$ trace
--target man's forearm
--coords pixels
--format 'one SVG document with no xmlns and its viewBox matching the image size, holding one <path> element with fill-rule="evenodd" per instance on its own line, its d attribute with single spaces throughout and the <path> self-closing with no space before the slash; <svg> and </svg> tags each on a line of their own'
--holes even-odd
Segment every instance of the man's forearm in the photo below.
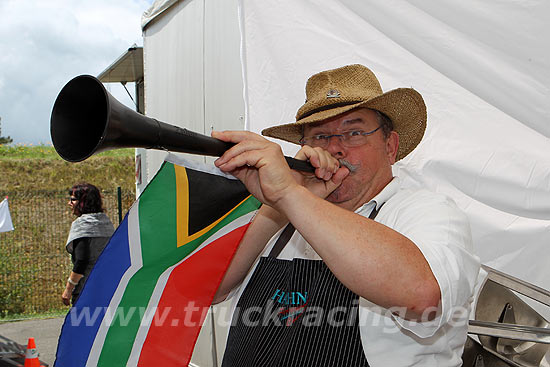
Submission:
<svg viewBox="0 0 550 367">
<path fill-rule="evenodd" d="M 388 227 L 323 200 L 310 193 L 304 188 L 300 188 L 280 203 L 280 211 L 285 213 L 295 227 L 315 250 L 339 280 L 352 291 L 362 297 L 383 307 L 406 307 L 412 319 L 415 315 L 421 315 L 425 309 L 439 306 L 439 287 L 424 257 L 415 244 L 406 237 Z"/>
<path fill-rule="evenodd" d="M 258 212 L 244 236 L 235 255 L 230 264 L 214 298 L 214 303 L 218 303 L 224 300 L 232 289 L 241 283 L 255 261 L 273 235 L 289 221 L 274 209 L 264 204 Z"/>
</svg>

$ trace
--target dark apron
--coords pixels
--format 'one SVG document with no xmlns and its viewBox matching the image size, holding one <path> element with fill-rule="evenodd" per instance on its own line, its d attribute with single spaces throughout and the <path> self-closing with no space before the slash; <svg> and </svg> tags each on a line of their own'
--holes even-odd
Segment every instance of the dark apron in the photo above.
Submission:
<svg viewBox="0 0 550 367">
<path fill-rule="evenodd" d="M 229 334 L 226 349 L 222 363 L 222 367 L 247 366 L 261 367 L 270 366 L 330 367 L 330 366 L 368 366 L 361 342 L 358 321 L 359 297 L 347 288 L 335 277 L 322 260 L 308 260 L 304 259 L 282 260 L 276 258 L 293 233 L 295 229 L 289 224 L 282 233 L 268 257 L 261 257 L 257 266 L 237 304 Z M 375 208 L 369 218 L 374 219 L 378 212 Z"/>
</svg>

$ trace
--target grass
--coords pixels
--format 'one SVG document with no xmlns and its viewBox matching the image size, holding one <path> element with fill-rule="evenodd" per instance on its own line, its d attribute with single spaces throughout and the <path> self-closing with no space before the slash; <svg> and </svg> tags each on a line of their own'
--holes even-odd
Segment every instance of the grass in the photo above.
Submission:
<svg viewBox="0 0 550 367">
<path fill-rule="evenodd" d="M 68 309 L 60 303 L 60 296 L 71 268 L 70 258 L 64 247 L 70 225 L 74 217 L 69 211 L 67 203 L 67 191 L 74 183 L 84 181 L 91 182 L 101 189 L 108 215 L 116 226 L 118 222 L 116 190 L 120 186 L 123 194 L 122 201 L 122 213 L 125 214 L 135 198 L 134 169 L 134 149 L 120 149 L 99 154 L 79 163 L 70 163 L 62 160 L 51 146 L 4 146 L 0 147 L 0 199 L 9 194 L 9 205 L 15 231 L 0 233 L 0 321 L 44 317 L 66 313 Z"/>
<path fill-rule="evenodd" d="M 1 145 L 0 150 L 0 191 L 27 190 L 67 190 L 75 183 L 85 181 L 92 183 L 101 189 L 113 189 L 119 186 L 124 190 L 135 190 L 134 177 L 134 149 L 121 149 L 104 152 L 93 156 L 83 162 L 73 163 L 67 162 L 60 158 L 52 146 L 27 146 L 21 145 L 11 146 Z"/>
<path fill-rule="evenodd" d="M 61 159 L 56 152 L 54 147 L 50 145 L 25 145 L 18 144 L 14 145 L 0 145 L 0 159 L 36 159 L 57 160 Z M 112 150 L 100 153 L 96 156 L 101 157 L 134 157 L 134 149 L 130 148 L 120 149 Z"/>
</svg>

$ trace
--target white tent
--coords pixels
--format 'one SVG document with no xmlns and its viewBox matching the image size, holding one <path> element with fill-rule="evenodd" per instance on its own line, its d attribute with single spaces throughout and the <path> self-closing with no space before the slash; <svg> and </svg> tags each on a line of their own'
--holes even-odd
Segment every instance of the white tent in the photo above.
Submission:
<svg viewBox="0 0 550 367">
<path fill-rule="evenodd" d="M 359 62 L 372 69 L 378 77 L 384 90 L 411 86 L 423 95 L 428 109 L 428 126 L 424 139 L 414 152 L 395 166 L 395 172 L 409 184 L 426 187 L 451 196 L 470 218 L 476 253 L 484 264 L 550 290 L 549 246 L 550 242 L 550 62 L 550 3 L 546 1 L 454 0 L 301 0 L 260 1 L 256 0 L 211 1 L 207 0 L 158 0 L 143 17 L 145 74 L 146 113 L 172 123 L 177 122 L 196 131 L 209 133 L 210 128 L 242 128 L 241 115 L 245 116 L 245 128 L 257 132 L 275 123 L 291 122 L 305 97 L 304 88 L 307 78 L 318 71 Z M 286 155 L 292 155 L 296 147 L 283 143 Z"/>
<path fill-rule="evenodd" d="M 550 34 L 550 3 L 541 1 L 528 2 L 476 1 L 367 1 L 345 0 L 263 2 L 243 0 L 241 4 L 243 28 L 243 55 L 248 128 L 256 132 L 276 122 L 290 122 L 304 99 L 304 86 L 308 76 L 322 70 L 353 63 L 361 63 L 371 68 L 379 78 L 384 91 L 398 87 L 413 87 L 423 95 L 428 109 L 428 126 L 425 137 L 416 151 L 394 167 L 396 174 L 405 177 L 409 184 L 423 186 L 452 196 L 470 218 L 476 252 L 483 263 L 548 289 L 550 285 L 549 250 L 550 232 L 550 49 L 547 38 Z"/>
</svg>

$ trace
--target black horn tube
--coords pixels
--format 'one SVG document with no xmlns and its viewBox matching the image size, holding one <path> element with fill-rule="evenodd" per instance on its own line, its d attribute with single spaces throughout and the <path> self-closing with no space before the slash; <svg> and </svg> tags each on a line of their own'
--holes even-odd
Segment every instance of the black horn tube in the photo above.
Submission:
<svg viewBox="0 0 550 367">
<path fill-rule="evenodd" d="M 57 97 L 52 111 L 50 129 L 53 145 L 59 155 L 64 159 L 71 162 L 83 161 L 94 154 L 104 151 L 121 148 L 138 148 L 155 149 L 211 156 L 220 156 L 233 145 L 211 137 L 159 121 L 141 114 L 125 106 L 112 96 L 98 79 L 89 75 L 82 75 L 74 78 L 65 85 Z M 307 162 L 285 157 L 291 169 L 307 172 L 314 172 L 313 167 Z"/>
</svg>

